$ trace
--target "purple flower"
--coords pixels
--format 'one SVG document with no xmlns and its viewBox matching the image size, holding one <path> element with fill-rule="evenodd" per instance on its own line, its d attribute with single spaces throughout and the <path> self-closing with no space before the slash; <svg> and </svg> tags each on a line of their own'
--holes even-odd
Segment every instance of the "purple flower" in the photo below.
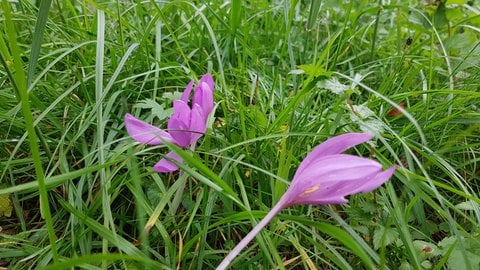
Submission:
<svg viewBox="0 0 480 270">
<path fill-rule="evenodd" d="M 180 100 L 174 100 L 173 105 L 174 112 L 168 122 L 166 131 L 142 121 L 127 113 L 125 116 L 125 124 L 127 132 L 135 141 L 150 145 L 159 145 L 166 141 L 177 145 L 182 148 L 190 146 L 194 148 L 199 138 L 205 133 L 208 117 L 213 109 L 213 97 L 214 83 L 211 74 L 205 74 L 200 80 L 194 92 L 191 104 L 189 104 L 190 97 L 194 82 L 192 80 L 187 86 L 182 95 Z M 183 159 L 173 152 L 169 152 L 167 155 L 154 165 L 153 170 L 164 173 L 174 171 L 178 169 L 177 165 L 168 159 L 173 159 L 181 163 Z"/>
<path fill-rule="evenodd" d="M 371 159 L 341 153 L 354 146 L 372 139 L 373 135 L 365 133 L 347 133 L 329 139 L 312 150 L 306 157 L 298 168 L 288 189 L 279 201 L 285 207 L 298 204 L 339 204 L 348 202 L 345 196 L 361 192 L 366 193 L 374 190 L 388 180 L 396 169 L 396 165 L 382 172 L 382 165 Z"/>
<path fill-rule="evenodd" d="M 225 269 L 229 264 L 239 253 L 260 231 L 275 216 L 283 209 L 289 206 L 301 204 L 310 204 L 314 205 L 347 203 L 348 201 L 345 196 L 361 192 L 369 192 L 377 188 L 387 181 L 394 173 L 396 166 L 393 166 L 383 172 L 382 167 L 377 161 L 369 159 L 341 153 L 346 150 L 371 139 L 373 135 L 365 133 L 347 133 L 329 139 L 312 150 L 304 159 L 297 170 L 289 187 L 279 201 L 270 211 L 237 245 L 224 259 L 217 268 L 219 270 Z"/>
</svg>

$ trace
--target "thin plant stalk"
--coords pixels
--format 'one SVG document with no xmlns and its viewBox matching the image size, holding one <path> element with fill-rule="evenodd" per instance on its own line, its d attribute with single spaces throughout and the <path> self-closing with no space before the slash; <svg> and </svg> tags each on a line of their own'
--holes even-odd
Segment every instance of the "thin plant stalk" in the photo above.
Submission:
<svg viewBox="0 0 480 270">
<path fill-rule="evenodd" d="M 223 260 L 218 266 L 215 270 L 221 270 L 226 269 L 233 259 L 252 241 L 255 237 L 272 219 L 274 217 L 284 208 L 284 203 L 277 203 L 267 214 L 244 238 L 238 243 L 235 247 Z"/>
</svg>

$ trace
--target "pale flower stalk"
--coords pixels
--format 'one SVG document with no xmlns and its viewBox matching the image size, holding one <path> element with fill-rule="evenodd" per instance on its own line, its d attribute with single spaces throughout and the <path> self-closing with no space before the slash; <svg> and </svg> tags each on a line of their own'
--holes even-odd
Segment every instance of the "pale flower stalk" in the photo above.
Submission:
<svg viewBox="0 0 480 270">
<path fill-rule="evenodd" d="M 370 192 L 377 188 L 387 181 L 394 173 L 396 166 L 393 166 L 386 170 L 382 170 L 381 164 L 374 160 L 341 153 L 348 149 L 369 140 L 374 136 L 367 133 L 347 133 L 329 139 L 312 150 L 301 163 L 295 174 L 289 187 L 277 203 L 267 214 L 237 245 L 224 259 L 216 269 L 221 270 L 226 269 L 231 262 L 266 225 L 279 213 L 285 208 L 293 205 L 306 204 L 316 205 L 333 204 L 343 204 L 349 201 L 344 197 L 361 192 L 364 193 Z"/>
<path fill-rule="evenodd" d="M 193 98 L 190 105 L 189 102 L 193 85 L 193 80 L 188 84 L 180 99 L 173 102 L 173 106 L 174 112 L 170 118 L 167 125 L 168 130 L 164 130 L 142 121 L 127 113 L 125 116 L 125 125 L 127 132 L 135 141 L 149 145 L 161 145 L 165 141 L 176 145 L 183 148 L 191 147 L 193 150 L 198 140 L 206 131 L 208 118 L 214 107 L 213 99 L 214 83 L 211 74 L 205 74 L 200 80 L 194 91 Z M 171 159 L 181 163 L 183 162 L 182 158 L 172 151 L 153 166 L 153 170 L 164 173 L 175 171 L 178 167 Z"/>
</svg>

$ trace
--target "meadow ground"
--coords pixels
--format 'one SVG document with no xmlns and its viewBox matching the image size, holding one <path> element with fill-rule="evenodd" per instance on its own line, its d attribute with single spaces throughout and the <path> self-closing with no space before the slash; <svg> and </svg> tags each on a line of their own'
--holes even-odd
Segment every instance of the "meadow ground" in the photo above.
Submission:
<svg viewBox="0 0 480 270">
<path fill-rule="evenodd" d="M 478 165 L 480 150 L 480 4 L 478 0 L 414 1 L 259 0 L 203 1 L 1 1 L 0 19 L 0 268 L 16 269 L 208 269 L 216 267 L 227 254 L 275 204 L 288 186 L 299 164 L 312 148 L 334 135 L 352 132 L 374 133 L 374 139 L 347 152 L 376 159 L 386 168 L 398 164 L 394 177 L 374 192 L 349 196 L 349 204 L 320 206 L 304 205 L 283 209 L 232 263 L 232 269 L 480 269 L 480 169 Z M 125 133 L 124 115 L 128 113 L 164 129 L 172 112 L 172 101 L 179 98 L 186 85 L 206 73 L 213 74 L 215 106 L 206 131 L 194 150 L 179 150 L 187 158 L 178 172 L 156 173 L 151 167 L 171 148 L 178 151 L 173 145 L 147 146 L 136 142 Z"/>
</svg>

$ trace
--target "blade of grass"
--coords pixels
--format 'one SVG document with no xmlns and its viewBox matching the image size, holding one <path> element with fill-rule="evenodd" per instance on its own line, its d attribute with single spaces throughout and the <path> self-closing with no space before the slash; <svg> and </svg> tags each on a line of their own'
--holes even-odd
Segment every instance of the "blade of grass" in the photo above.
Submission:
<svg viewBox="0 0 480 270">
<path fill-rule="evenodd" d="M 110 230 L 103 225 L 88 216 L 84 213 L 79 211 L 67 202 L 62 199 L 57 197 L 58 201 L 64 209 L 81 219 L 87 226 L 95 232 L 102 237 L 103 241 L 105 241 L 112 244 L 120 250 L 131 256 L 144 257 L 145 259 L 145 255 L 137 248 L 133 244 L 121 237 L 119 237 L 111 230 Z"/>
<path fill-rule="evenodd" d="M 142 267 L 151 267 L 155 269 L 167 269 L 169 268 L 160 263 L 144 257 L 120 254 L 111 253 L 113 254 L 95 254 L 74 258 L 69 258 L 64 261 L 53 264 L 45 267 L 44 270 L 70 269 L 84 268 L 85 269 L 102 269 L 97 267 L 93 264 L 102 262 L 102 263 L 110 261 L 112 262 L 119 261 L 124 261 L 128 262 L 132 261 L 139 262 Z"/>
<path fill-rule="evenodd" d="M 324 207 L 333 218 L 344 228 L 357 243 L 362 249 L 365 252 L 373 259 L 376 264 L 380 264 L 380 259 L 378 255 L 365 241 L 362 237 L 357 234 L 353 228 L 334 211 L 329 207 Z"/>
<path fill-rule="evenodd" d="M 44 178 L 44 188 L 48 190 L 53 189 L 66 182 L 67 181 L 75 179 L 81 176 L 95 172 L 113 165 L 118 163 L 118 161 L 105 162 L 107 163 L 90 166 L 85 168 L 63 174 Z M 11 187 L 0 189 L 0 194 L 15 193 L 25 194 L 36 190 L 40 190 L 40 185 L 39 181 L 27 182 L 29 183 L 19 184 Z"/>
<path fill-rule="evenodd" d="M 58 253 L 56 245 L 56 238 L 53 219 L 52 219 L 48 197 L 47 188 L 45 182 L 45 178 L 37 136 L 34 125 L 34 120 L 30 105 L 30 102 L 27 90 L 27 78 L 24 69 L 21 55 L 21 51 L 17 42 L 16 28 L 13 22 L 13 19 L 9 2 L 4 0 L 2 2 L 3 13 L 4 12 L 8 43 L 10 46 L 11 54 L 14 61 L 13 65 L 15 70 L 14 74 L 15 82 L 17 86 L 21 101 L 21 105 L 25 123 L 25 127 L 28 134 L 30 149 L 35 169 L 35 173 L 38 183 L 40 199 L 40 207 L 42 216 L 45 220 L 47 230 L 53 259 L 55 262 L 58 261 Z"/>
<path fill-rule="evenodd" d="M 387 97 L 378 92 L 361 82 L 357 82 L 358 85 L 372 94 L 380 98 L 402 113 L 404 116 L 408 118 L 415 127 L 421 140 L 422 144 L 426 145 L 429 143 L 428 142 L 422 129 L 417 120 L 406 110 L 398 104 Z M 334 74 L 351 81 L 355 81 L 354 79 L 348 76 L 338 72 L 334 72 Z"/>
<path fill-rule="evenodd" d="M 105 163 L 104 131 L 105 123 L 103 117 L 103 108 L 102 104 L 104 91 L 103 84 L 104 58 L 105 36 L 105 15 L 103 11 L 99 9 L 97 12 L 97 39 L 96 52 L 95 75 L 95 96 L 97 108 L 96 113 L 97 136 L 98 156 L 98 161 L 101 165 Z M 109 191 L 110 183 L 107 177 L 105 168 L 101 168 L 99 171 L 100 183 L 102 195 L 102 211 L 104 216 L 103 221 L 103 226 L 106 228 L 111 228 L 115 238 L 116 234 L 114 228 L 115 227 L 110 206 L 110 200 L 111 202 Z M 109 251 L 109 242 L 105 237 L 102 241 L 102 253 L 106 255 Z M 107 268 L 107 264 L 102 262 L 102 268 Z"/>
<path fill-rule="evenodd" d="M 376 269 L 375 265 L 371 258 L 360 244 L 347 233 L 341 229 L 333 225 L 326 223 L 310 220 L 306 218 L 297 216 L 289 215 L 284 215 L 280 214 L 279 217 L 298 222 L 304 225 L 308 225 L 314 227 L 323 232 L 338 240 L 350 250 L 353 253 L 361 259 L 369 269 Z"/>
<path fill-rule="evenodd" d="M 243 8 L 242 7 L 242 1 L 240 0 L 233 0 L 231 4 L 230 13 L 230 33 L 232 40 L 234 40 L 238 29 L 241 25 L 242 13 Z"/>
<path fill-rule="evenodd" d="M 32 81 L 35 74 L 37 62 L 39 57 L 43 38 L 44 33 L 51 5 L 52 0 L 44 0 L 40 2 L 40 4 L 37 19 L 33 36 L 29 61 L 28 67 L 27 84 L 27 88 L 29 87 Z"/>
<path fill-rule="evenodd" d="M 200 181 L 221 193 L 229 197 L 241 207 L 245 209 L 244 205 L 238 197 L 238 195 L 233 191 L 231 187 L 227 184 L 206 166 L 202 162 L 188 154 L 177 146 L 164 140 L 164 142 L 162 142 L 189 164 L 204 174 L 204 176 L 182 163 L 177 164 L 180 168 L 192 176 L 196 178 Z"/>
<path fill-rule="evenodd" d="M 164 209 L 171 200 L 173 196 L 179 189 L 183 189 L 188 176 L 187 174 L 183 174 L 180 178 L 175 181 L 175 182 L 162 197 L 160 201 L 157 205 L 155 209 L 146 223 L 144 228 L 144 232 L 148 233 L 151 229 L 156 223 L 159 219 L 159 217 L 162 213 Z"/>
</svg>

